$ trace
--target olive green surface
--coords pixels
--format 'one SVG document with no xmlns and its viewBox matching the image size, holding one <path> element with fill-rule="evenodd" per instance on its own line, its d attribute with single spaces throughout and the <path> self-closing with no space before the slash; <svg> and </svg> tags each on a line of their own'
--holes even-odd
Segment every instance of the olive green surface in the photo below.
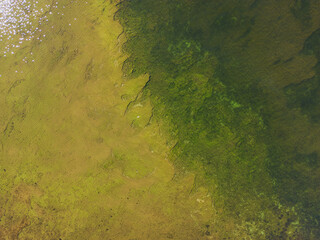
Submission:
<svg viewBox="0 0 320 240">
<path fill-rule="evenodd" d="M 11 39 L 0 41 L 0 239 L 111 239 L 142 240 L 175 239 L 179 240 L 212 239 L 267 239 L 320 240 L 320 64 L 320 0 L 306 0 L 126 0 L 50 1 L 41 1 L 33 13 L 49 4 L 51 9 L 38 16 L 41 22 L 32 40 L 23 42 L 13 53 L 2 54 L 8 41 L 19 42 L 19 34 L 13 34 Z"/>
<path fill-rule="evenodd" d="M 241 239 L 241 234 L 246 233 L 246 239 L 320 239 L 320 176 L 319 153 L 320 148 L 319 101 L 319 40 L 320 2 L 316 0 L 277 1 L 251 0 L 238 1 L 230 0 L 164 0 L 160 1 L 124 0 L 119 5 L 120 9 L 116 15 L 123 27 L 128 40 L 122 49 L 130 55 L 123 65 L 124 75 L 129 79 L 145 73 L 150 73 L 150 79 L 141 96 L 151 96 L 154 119 L 164 122 L 173 144 L 171 157 L 178 168 L 184 167 L 196 173 L 197 184 L 207 186 L 212 194 L 215 208 L 224 212 L 215 220 L 225 226 L 231 221 L 237 224 L 232 230 L 222 227 L 214 237 L 219 238 Z"/>
<path fill-rule="evenodd" d="M 131 105 L 136 111 L 125 114 L 127 106 L 135 98 L 148 79 L 147 75 L 126 83 L 122 76 L 122 62 L 128 57 L 119 50 L 124 39 L 117 39 L 123 29 L 113 18 L 116 9 L 115 5 L 106 1 L 60 1 L 56 8 L 52 8 L 52 14 L 46 11 L 49 21 L 41 26 L 41 31 L 32 41 L 26 42 L 12 55 L 0 58 L 0 170 L 0 239 L 30 239 L 34 240 L 55 239 L 198 239 L 205 238 L 213 215 L 211 198 L 205 188 L 194 189 L 194 175 L 190 173 L 177 174 L 168 159 L 169 151 L 164 133 L 160 131 L 158 124 L 148 122 L 152 113 L 150 102 L 146 101 L 140 105 Z"/>
</svg>

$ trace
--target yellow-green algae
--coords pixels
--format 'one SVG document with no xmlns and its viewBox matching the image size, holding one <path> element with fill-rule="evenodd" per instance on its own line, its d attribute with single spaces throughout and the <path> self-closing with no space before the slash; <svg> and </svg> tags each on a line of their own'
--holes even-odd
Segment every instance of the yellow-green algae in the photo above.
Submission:
<svg viewBox="0 0 320 240">
<path fill-rule="evenodd" d="M 130 110 L 125 114 L 128 103 L 133 102 L 149 78 L 146 75 L 127 82 L 122 79 L 122 62 L 127 58 L 119 50 L 124 39 L 119 36 L 122 31 L 121 26 L 112 19 L 116 9 L 113 3 L 106 1 L 59 1 L 58 7 L 45 13 L 49 20 L 47 24 L 41 26 L 42 41 L 35 39 L 26 43 L 12 55 L 0 58 L 0 207 L 0 239 L 182 239 L 214 239 L 211 232 L 214 213 L 211 200 L 206 188 L 194 186 L 194 175 L 187 173 L 176 173 L 173 167 L 168 160 L 169 149 L 164 135 L 160 130 L 158 124 L 152 122 L 151 106 L 147 98 L 140 104 L 131 104 Z M 27 55 L 29 62 L 22 61 Z"/>
<path fill-rule="evenodd" d="M 48 1 L 40 2 L 39 7 L 51 6 L 40 18 L 44 20 L 32 41 L 23 43 L 14 54 L 0 57 L 0 127 L 1 205 L 0 238 L 7 239 L 318 239 L 319 234 L 319 116 L 318 112 L 319 80 L 319 5 L 317 0 L 276 1 L 246 0 L 240 1 L 226 0 L 163 0 L 159 1 L 123 0 L 116 7 L 113 1 Z M 115 11 L 123 29 L 113 18 Z M 174 160 L 175 170 L 168 160 Z"/>
</svg>

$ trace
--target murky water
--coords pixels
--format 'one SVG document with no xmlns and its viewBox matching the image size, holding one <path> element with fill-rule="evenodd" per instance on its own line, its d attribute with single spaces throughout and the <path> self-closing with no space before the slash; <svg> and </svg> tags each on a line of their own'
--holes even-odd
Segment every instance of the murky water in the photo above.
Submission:
<svg viewBox="0 0 320 240">
<path fill-rule="evenodd" d="M 154 117 L 166 121 L 168 133 L 174 141 L 172 145 L 172 154 L 177 166 L 184 166 L 193 172 L 203 171 L 201 182 L 206 182 L 213 196 L 215 206 L 223 212 L 224 222 L 238 222 L 231 232 L 227 224 L 221 223 L 226 228 L 218 229 L 214 235 L 217 239 L 240 239 L 239 235 L 246 234 L 245 239 L 320 239 L 319 168 L 320 141 L 319 134 L 319 84 L 320 2 L 316 0 L 293 1 L 227 0 L 170 0 L 156 1 L 132 0 L 122 2 L 116 16 L 124 27 L 124 31 L 128 38 L 124 49 L 130 55 L 123 68 L 127 78 L 133 78 L 146 72 L 151 75 L 150 81 L 146 87 L 145 94 L 151 96 L 154 106 Z"/>
</svg>

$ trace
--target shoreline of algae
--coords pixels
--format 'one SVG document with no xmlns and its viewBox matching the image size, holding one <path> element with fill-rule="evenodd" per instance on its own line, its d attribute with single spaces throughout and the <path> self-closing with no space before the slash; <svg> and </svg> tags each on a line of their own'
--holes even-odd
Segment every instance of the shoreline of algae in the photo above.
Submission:
<svg viewBox="0 0 320 240">
<path fill-rule="evenodd" d="M 1 131 L 0 172 L 0 239 L 181 239 L 213 239 L 210 230 L 213 213 L 210 195 L 205 188 L 199 187 L 194 189 L 194 174 L 176 174 L 174 169 L 167 159 L 169 152 L 164 135 L 155 123 L 149 122 L 152 112 L 147 99 L 142 104 L 134 105 L 124 117 L 126 107 L 144 85 L 147 79 L 142 77 L 127 82 L 122 79 L 121 63 L 126 58 L 120 53 L 118 37 L 122 30 L 121 26 L 113 20 L 113 14 L 116 10 L 113 4 L 106 2 L 88 1 L 88 3 L 75 1 L 65 5 L 60 1 L 57 10 L 53 9 L 47 25 L 42 26 L 42 33 L 47 35 L 41 42 L 35 40 L 27 44 L 14 55 L 0 59 L 1 82 L 0 87 L 0 127 Z M 26 63 L 21 60 L 31 52 L 35 61 Z"/>
</svg>

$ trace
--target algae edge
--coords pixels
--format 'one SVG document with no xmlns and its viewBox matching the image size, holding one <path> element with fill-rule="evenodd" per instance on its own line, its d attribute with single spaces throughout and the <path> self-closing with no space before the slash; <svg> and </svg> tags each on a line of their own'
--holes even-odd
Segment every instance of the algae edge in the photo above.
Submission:
<svg viewBox="0 0 320 240">
<path fill-rule="evenodd" d="M 197 173 L 198 184 L 204 184 L 211 189 L 214 204 L 218 212 L 223 212 L 218 220 L 224 227 L 228 221 L 236 222 L 236 227 L 227 233 L 222 229 L 219 236 L 229 236 L 234 237 L 244 232 L 254 239 L 265 239 L 302 238 L 315 239 L 320 236 L 319 227 L 320 215 L 317 184 L 319 176 L 319 160 L 317 151 L 308 154 L 296 152 L 296 146 L 290 146 L 274 132 L 278 130 L 268 123 L 278 114 L 270 110 L 273 106 L 269 100 L 273 97 L 259 86 L 259 80 L 250 78 L 250 73 L 246 75 L 240 72 L 241 62 L 234 51 L 235 58 L 222 54 L 223 37 L 239 33 L 239 39 L 245 39 L 251 32 L 255 25 L 255 18 L 245 12 L 256 8 L 257 3 L 232 5 L 231 1 L 224 3 L 220 1 L 120 1 L 118 5 L 119 9 L 115 17 L 122 24 L 127 40 L 122 50 L 129 55 L 123 66 L 123 72 L 128 81 L 147 72 L 151 77 L 135 101 L 141 101 L 150 95 L 153 106 L 152 120 L 164 123 L 163 127 L 171 137 L 172 159 L 178 169 L 186 168 Z M 308 25 L 310 20 L 308 13 L 304 13 L 303 18 L 298 15 L 298 6 L 288 8 L 294 17 L 301 20 L 304 25 Z M 306 46 L 313 40 L 306 40 Z"/>
</svg>

